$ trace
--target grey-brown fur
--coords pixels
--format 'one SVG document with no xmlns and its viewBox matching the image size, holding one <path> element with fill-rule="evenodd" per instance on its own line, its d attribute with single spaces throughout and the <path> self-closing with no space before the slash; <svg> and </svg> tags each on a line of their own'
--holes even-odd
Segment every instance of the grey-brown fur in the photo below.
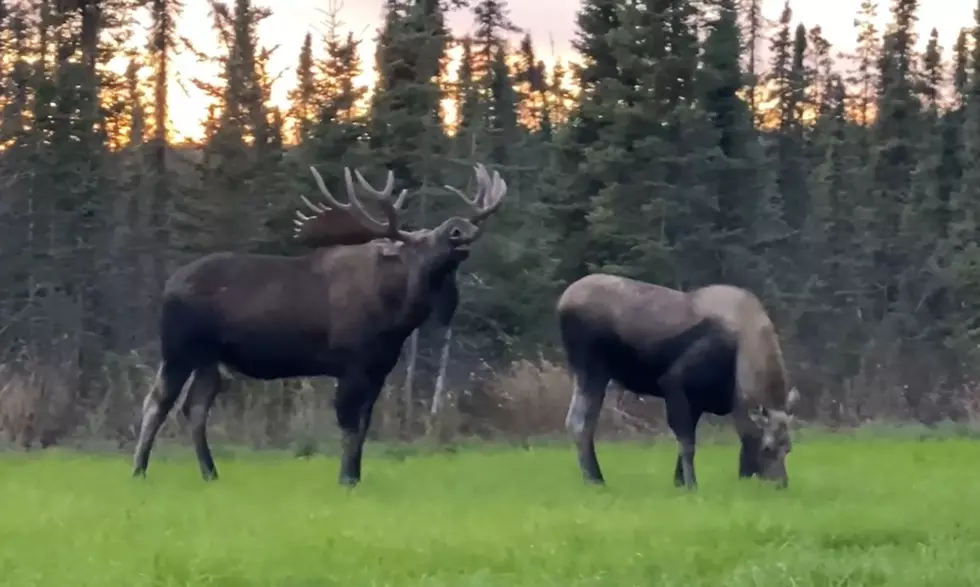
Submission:
<svg viewBox="0 0 980 587">
<path fill-rule="evenodd" d="M 557 304 L 561 338 L 576 385 L 565 422 L 576 443 L 580 468 L 587 481 L 604 482 L 595 452 L 594 434 L 609 380 L 635 393 L 665 398 L 669 426 L 680 443 L 674 476 L 675 484 L 696 487 L 694 464 L 697 422 L 704 413 L 732 416 L 741 441 L 739 477 L 758 476 L 785 486 L 789 483 L 784 460 L 791 447 L 789 431 L 793 406 L 799 397 L 795 388 L 788 390 L 786 370 L 775 329 L 758 299 L 747 290 L 725 285 L 714 285 L 686 292 L 607 274 L 592 274 L 568 285 Z"/>
<path fill-rule="evenodd" d="M 222 385 L 221 367 L 260 380 L 328 375 L 338 379 L 334 407 L 343 438 L 339 480 L 353 487 L 361 478 L 361 455 L 373 408 L 384 382 L 398 360 L 405 339 L 432 314 L 447 325 L 457 305 L 455 272 L 482 231 L 481 223 L 499 208 L 507 186 L 495 171 L 493 178 L 477 165 L 478 192 L 472 199 L 454 190 L 476 210 L 469 218 L 452 217 L 433 230 L 406 231 L 399 228 L 399 215 L 406 192 L 392 200 L 392 173 L 384 190 L 375 190 L 357 173 L 361 187 L 385 213 L 387 223 L 377 220 L 358 201 L 349 171 L 344 172 L 350 203 L 342 204 L 332 196 L 315 169 L 311 168 L 327 204 L 305 201 L 312 215 L 297 213 L 296 238 L 316 248 L 307 255 L 294 257 L 226 252 L 207 255 L 176 270 L 165 285 L 160 323 L 162 363 L 157 383 L 144 401 L 140 438 L 134 453 L 133 476 L 144 476 L 156 434 L 186 384 L 190 385 L 181 409 L 191 423 L 193 441 L 203 478 L 214 479 L 217 473 L 206 438 L 206 417 Z"/>
</svg>

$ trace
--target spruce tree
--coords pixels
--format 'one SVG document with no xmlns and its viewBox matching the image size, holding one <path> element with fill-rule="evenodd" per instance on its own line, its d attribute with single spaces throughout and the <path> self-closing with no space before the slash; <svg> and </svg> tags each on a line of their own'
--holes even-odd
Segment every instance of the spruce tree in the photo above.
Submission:
<svg viewBox="0 0 980 587">
<path fill-rule="evenodd" d="M 875 315 L 884 316 L 894 304 L 900 304 L 899 312 L 907 312 L 910 304 L 913 277 L 908 255 L 916 238 L 915 234 L 902 234 L 897 240 L 894 234 L 906 209 L 910 204 L 911 178 L 916 159 L 916 146 L 920 138 L 920 103 L 915 90 L 914 53 L 917 0 L 896 0 L 892 8 L 893 20 L 885 37 L 879 63 L 879 82 L 874 129 L 874 149 L 872 153 L 872 188 L 869 203 L 874 210 L 874 218 L 866 245 L 874 260 L 876 287 L 885 293 Z"/>
<path fill-rule="evenodd" d="M 718 155 L 711 168 L 708 187 L 717 199 L 717 206 L 711 220 L 716 240 L 722 253 L 715 269 L 717 280 L 749 287 L 763 296 L 770 287 L 767 263 L 762 253 L 768 245 L 783 241 L 787 236 L 779 194 L 773 187 L 756 136 L 747 104 L 739 98 L 744 80 L 739 60 L 741 44 L 735 2 L 731 0 L 717 0 L 717 15 L 707 21 L 707 34 L 702 47 L 702 63 L 698 77 L 700 100 L 714 127 Z"/>
<path fill-rule="evenodd" d="M 507 54 L 504 46 L 499 46 L 494 53 L 494 60 L 491 65 L 491 79 L 490 94 L 488 104 L 488 129 L 492 160 L 497 163 L 506 164 L 511 162 L 514 154 L 518 147 L 518 108 L 517 97 L 507 63 Z"/>
<path fill-rule="evenodd" d="M 556 273 L 557 280 L 569 282 L 588 273 L 590 261 L 595 257 L 587 237 L 588 219 L 591 208 L 591 197 L 606 186 L 601 180 L 584 175 L 580 171 L 584 163 L 584 149 L 598 141 L 601 134 L 612 122 L 611 110 L 616 104 L 605 95 L 606 85 L 619 77 L 619 69 L 610 38 L 621 26 L 617 0 L 586 0 L 576 15 L 577 27 L 573 46 L 580 55 L 580 64 L 572 71 L 579 91 L 576 102 L 569 113 L 567 127 L 558 140 L 562 154 L 562 172 L 577 179 L 570 190 L 553 194 L 554 199 L 549 201 L 562 248 Z"/>
<path fill-rule="evenodd" d="M 312 39 L 312 35 L 308 32 L 304 37 L 296 69 L 296 86 L 289 91 L 289 97 L 291 104 L 289 116 L 293 125 L 293 140 L 298 144 L 306 137 L 316 113 L 316 85 Z"/>
<path fill-rule="evenodd" d="M 980 306 L 977 301 L 980 297 L 980 250 L 975 237 L 980 224 L 980 168 L 976 164 L 980 157 L 980 5 L 974 12 L 976 22 L 972 37 L 972 53 L 970 57 L 970 70 L 964 85 L 963 108 L 964 131 L 962 136 L 961 175 L 960 181 L 951 198 L 952 223 L 950 227 L 949 244 L 951 251 L 950 280 L 956 285 L 952 307 L 956 309 L 952 323 L 958 326 L 950 335 L 951 342 L 962 353 L 961 357 L 975 357 L 980 346 L 980 324 L 977 317 Z"/>
</svg>

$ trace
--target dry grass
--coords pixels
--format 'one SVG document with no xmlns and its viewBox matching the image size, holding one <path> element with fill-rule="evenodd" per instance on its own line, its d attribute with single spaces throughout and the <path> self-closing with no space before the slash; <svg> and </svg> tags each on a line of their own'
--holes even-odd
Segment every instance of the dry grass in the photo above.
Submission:
<svg viewBox="0 0 980 587">
<path fill-rule="evenodd" d="M 46 446 L 53 439 L 63 434 L 71 416 L 73 396 L 70 392 L 70 383 L 60 370 L 46 368 L 42 365 L 28 363 L 18 365 L 0 364 L 0 433 L 6 441 L 25 448 L 31 448 L 36 442 Z"/>
<path fill-rule="evenodd" d="M 430 421 L 431 381 L 417 381 L 411 422 L 404 422 L 403 366 L 394 371 L 376 409 L 372 432 L 373 440 L 415 440 L 427 435 L 443 443 L 472 436 L 526 442 L 532 438 L 564 436 L 564 420 L 573 386 L 571 377 L 561 364 L 543 358 L 518 361 L 491 377 L 451 387 L 450 401 L 435 421 Z M 137 432 L 142 401 L 156 375 L 156 365 L 134 355 L 109 358 L 105 372 L 106 392 L 96 403 L 81 401 L 74 393 L 75 374 L 67 362 L 53 365 L 29 359 L 0 364 L 0 440 L 22 447 L 57 444 L 82 445 L 95 442 L 123 447 L 132 445 Z M 338 437 L 331 402 L 335 382 L 329 378 L 264 382 L 241 379 L 229 380 L 210 417 L 209 433 L 213 443 L 262 448 L 290 448 L 300 455 L 330 450 Z M 871 421 L 917 421 L 905 406 L 908 386 L 877 387 L 871 369 L 861 378 L 842 382 L 839 387 L 803 386 L 802 420 L 832 427 L 851 427 Z M 598 433 L 605 438 L 645 437 L 666 431 L 663 404 L 658 398 L 641 398 L 613 387 L 606 401 Z M 980 385 L 963 385 L 931 392 L 931 396 L 942 398 L 953 421 L 980 424 Z M 160 434 L 170 442 L 188 440 L 186 425 L 176 411 Z M 706 429 L 716 423 L 727 424 L 724 419 L 707 418 Z M 928 404 L 934 413 L 939 400 Z M 924 420 L 931 426 L 938 420 Z"/>
</svg>

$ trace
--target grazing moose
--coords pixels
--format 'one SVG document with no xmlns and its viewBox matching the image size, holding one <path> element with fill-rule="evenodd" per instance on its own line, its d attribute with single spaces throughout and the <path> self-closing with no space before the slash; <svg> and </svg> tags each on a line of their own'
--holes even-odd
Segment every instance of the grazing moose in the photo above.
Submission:
<svg viewBox="0 0 980 587">
<path fill-rule="evenodd" d="M 611 379 L 636 394 L 665 398 L 668 424 L 680 444 L 674 475 L 676 486 L 697 487 L 694 466 L 696 426 L 704 412 L 732 416 L 741 442 L 739 477 L 756 476 L 784 487 L 789 483 L 784 459 L 791 448 L 789 433 L 792 409 L 799 396 L 796 389 L 787 390 L 787 376 L 776 330 L 756 296 L 733 286 L 715 285 L 683 292 L 618 276 L 594 273 L 569 285 L 557 303 L 560 334 L 575 386 L 565 423 L 576 444 L 580 469 L 587 482 L 604 483 L 595 451 L 594 436 L 608 383 Z"/>
<path fill-rule="evenodd" d="M 316 248 L 309 254 L 296 257 L 225 252 L 208 255 L 177 269 L 165 285 L 160 323 L 162 361 L 157 382 L 144 401 L 140 436 L 134 453 L 133 476 L 144 476 L 156 434 L 190 378 L 191 382 L 181 410 L 191 423 L 192 439 L 204 480 L 218 478 L 206 436 L 207 415 L 223 383 L 219 365 L 250 378 L 267 380 L 291 377 L 333 376 L 338 382 L 333 406 L 343 435 L 339 482 L 352 487 L 360 481 L 362 451 L 376 401 L 389 373 L 396 365 L 405 339 L 433 313 L 446 324 L 456 307 L 455 272 L 483 231 L 482 223 L 499 209 L 508 188 L 503 179 L 476 165 L 477 192 L 472 200 L 456 188 L 448 187 L 476 210 L 469 218 L 451 217 L 434 229 L 401 230 L 399 215 L 406 191 L 393 200 L 394 175 L 390 170 L 384 190 L 376 190 L 355 170 L 360 187 L 376 202 L 387 221 L 375 219 L 358 199 L 349 168 L 344 171 L 349 203 L 343 205 L 334 198 L 316 169 L 310 168 L 326 203 L 315 203 L 303 198 L 312 215 L 297 212 L 295 238 Z"/>
</svg>

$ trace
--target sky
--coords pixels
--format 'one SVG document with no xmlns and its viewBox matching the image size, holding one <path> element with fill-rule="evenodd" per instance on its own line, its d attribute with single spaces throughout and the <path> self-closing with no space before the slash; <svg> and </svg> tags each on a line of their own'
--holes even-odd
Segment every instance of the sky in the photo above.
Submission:
<svg viewBox="0 0 980 587">
<path fill-rule="evenodd" d="M 278 46 L 271 60 L 271 74 L 281 76 L 273 89 L 273 102 L 285 107 L 287 93 L 295 81 L 295 66 L 305 32 L 312 32 L 315 41 L 323 31 L 324 11 L 332 4 L 338 5 L 341 28 L 362 40 L 360 49 L 363 63 L 368 70 L 373 63 L 374 39 L 382 14 L 383 0 L 255 0 L 255 4 L 273 7 L 274 13 L 260 25 L 259 34 L 262 43 L 268 47 Z M 550 64 L 559 58 L 566 62 L 576 60 L 571 44 L 575 34 L 575 16 L 581 0 L 511 0 L 510 5 L 510 20 L 531 34 L 539 58 Z M 201 133 L 201 122 L 206 115 L 208 100 L 190 82 L 191 77 L 209 78 L 214 72 L 187 54 L 177 56 L 175 64 L 179 83 L 170 88 L 171 120 L 178 138 L 198 139 Z M 855 45 L 853 21 L 862 0 L 797 0 L 792 3 L 794 22 L 802 22 L 809 27 L 819 24 L 836 51 L 850 51 Z M 948 51 L 961 27 L 972 25 L 976 0 L 929 0 L 920 2 L 919 17 L 920 44 L 924 43 L 931 28 L 937 28 L 942 44 Z M 203 0 L 187 0 L 179 25 L 179 33 L 193 40 L 199 50 L 214 53 L 217 48 L 207 1 Z M 458 10 L 449 15 L 449 25 L 458 36 L 473 30 L 473 17 L 469 10 Z M 763 0 L 763 13 L 767 18 L 777 19 L 785 0 Z M 889 19 L 888 10 L 891 0 L 879 0 L 879 25 L 883 28 Z M 362 81 L 366 84 L 370 81 L 371 72 L 366 71 Z"/>
</svg>

